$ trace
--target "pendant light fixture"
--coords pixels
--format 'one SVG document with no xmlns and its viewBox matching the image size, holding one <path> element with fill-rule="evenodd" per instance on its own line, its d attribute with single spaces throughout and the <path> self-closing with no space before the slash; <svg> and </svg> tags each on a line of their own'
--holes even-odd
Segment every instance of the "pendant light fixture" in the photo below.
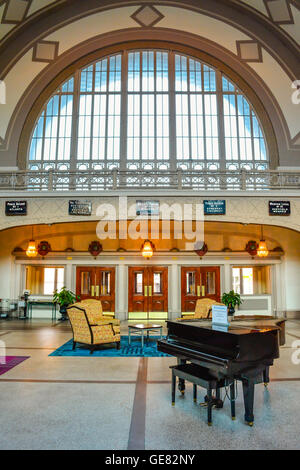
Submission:
<svg viewBox="0 0 300 470">
<path fill-rule="evenodd" d="M 141 253 L 144 258 L 149 259 L 153 256 L 153 254 L 155 247 L 153 243 L 149 240 L 145 240 L 141 248 Z"/>
<path fill-rule="evenodd" d="M 33 236 L 33 225 L 32 228 L 32 237 L 28 244 L 27 250 L 26 251 L 26 255 L 31 258 L 34 257 L 36 257 L 38 253 L 37 251 L 35 239 L 34 241 Z"/>
<path fill-rule="evenodd" d="M 257 255 L 260 257 L 267 257 L 269 253 L 269 251 L 267 247 L 266 243 L 263 237 L 263 226 L 261 226 L 261 239 L 259 243 L 259 245 L 257 251 Z"/>
</svg>

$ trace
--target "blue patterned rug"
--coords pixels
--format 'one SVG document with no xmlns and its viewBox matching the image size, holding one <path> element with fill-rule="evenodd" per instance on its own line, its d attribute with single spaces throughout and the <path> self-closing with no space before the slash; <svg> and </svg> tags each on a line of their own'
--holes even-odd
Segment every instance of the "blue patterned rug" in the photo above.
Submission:
<svg viewBox="0 0 300 470">
<path fill-rule="evenodd" d="M 98 346 L 98 347 L 91 356 L 88 346 L 81 345 L 77 345 L 75 350 L 72 351 L 73 341 L 71 340 L 67 342 L 49 355 L 50 356 L 77 357 L 168 357 L 170 356 L 157 350 L 157 344 L 158 336 L 150 336 L 150 342 L 144 341 L 144 349 L 141 345 L 141 337 L 131 335 L 131 346 L 128 342 L 128 336 L 121 336 L 121 346 L 119 350 L 117 350 L 115 345 L 111 344 Z"/>
</svg>

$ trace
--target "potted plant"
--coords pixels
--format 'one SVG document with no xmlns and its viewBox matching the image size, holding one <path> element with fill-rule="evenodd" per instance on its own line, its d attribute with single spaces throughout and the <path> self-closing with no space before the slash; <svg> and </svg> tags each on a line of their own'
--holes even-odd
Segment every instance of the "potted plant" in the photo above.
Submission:
<svg viewBox="0 0 300 470">
<path fill-rule="evenodd" d="M 235 307 L 241 305 L 241 304 L 243 301 L 240 296 L 240 294 L 236 293 L 232 290 L 231 291 L 227 293 L 223 293 L 222 298 L 222 303 L 224 303 L 228 308 L 228 316 L 233 316 L 235 312 Z"/>
<path fill-rule="evenodd" d="M 66 312 L 67 307 L 75 302 L 80 300 L 80 297 L 75 295 L 72 291 L 71 291 L 65 288 L 67 287 L 62 287 L 60 291 L 55 290 L 53 294 L 53 303 L 57 303 L 61 306 L 59 310 L 62 315 L 61 320 L 63 321 L 67 319 Z"/>
</svg>

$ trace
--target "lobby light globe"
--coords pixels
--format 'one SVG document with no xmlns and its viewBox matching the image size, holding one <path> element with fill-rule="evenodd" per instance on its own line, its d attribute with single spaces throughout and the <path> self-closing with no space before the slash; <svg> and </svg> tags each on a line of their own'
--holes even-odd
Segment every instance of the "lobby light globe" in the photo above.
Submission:
<svg viewBox="0 0 300 470">
<path fill-rule="evenodd" d="M 147 259 L 150 259 L 153 255 L 153 245 L 151 241 L 147 240 L 143 244 L 141 252 L 143 257 Z"/>
<path fill-rule="evenodd" d="M 267 246 L 265 240 L 260 240 L 259 245 L 257 252 L 257 255 L 260 257 L 264 257 L 268 256 L 269 252 L 269 249 L 268 251 Z"/>
<path fill-rule="evenodd" d="M 36 257 L 37 255 L 36 242 L 34 240 L 30 240 L 26 251 L 26 255 L 29 257 Z"/>
</svg>

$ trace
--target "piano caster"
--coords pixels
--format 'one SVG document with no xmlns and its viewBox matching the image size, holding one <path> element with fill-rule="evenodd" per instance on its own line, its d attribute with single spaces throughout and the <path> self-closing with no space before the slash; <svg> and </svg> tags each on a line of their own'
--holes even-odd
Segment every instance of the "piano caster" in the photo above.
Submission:
<svg viewBox="0 0 300 470">
<path fill-rule="evenodd" d="M 194 398 L 194 403 L 197 403 L 197 399 Z"/>
<path fill-rule="evenodd" d="M 236 419 L 236 417 L 232 417 L 232 421 L 235 421 Z"/>
<path fill-rule="evenodd" d="M 172 402 L 172 406 L 175 406 L 175 402 Z"/>
<path fill-rule="evenodd" d="M 264 384 L 265 389 L 266 388 L 268 388 L 268 383 L 266 381 Z"/>
<path fill-rule="evenodd" d="M 246 421 L 246 423 L 249 427 L 253 427 L 254 423 L 253 421 L 251 422 Z"/>
<path fill-rule="evenodd" d="M 212 422 L 208 422 L 208 424 L 207 422 L 208 426 L 212 426 Z"/>
<path fill-rule="evenodd" d="M 185 393 L 185 391 L 183 390 L 180 391 L 182 397 L 184 397 Z"/>
</svg>

